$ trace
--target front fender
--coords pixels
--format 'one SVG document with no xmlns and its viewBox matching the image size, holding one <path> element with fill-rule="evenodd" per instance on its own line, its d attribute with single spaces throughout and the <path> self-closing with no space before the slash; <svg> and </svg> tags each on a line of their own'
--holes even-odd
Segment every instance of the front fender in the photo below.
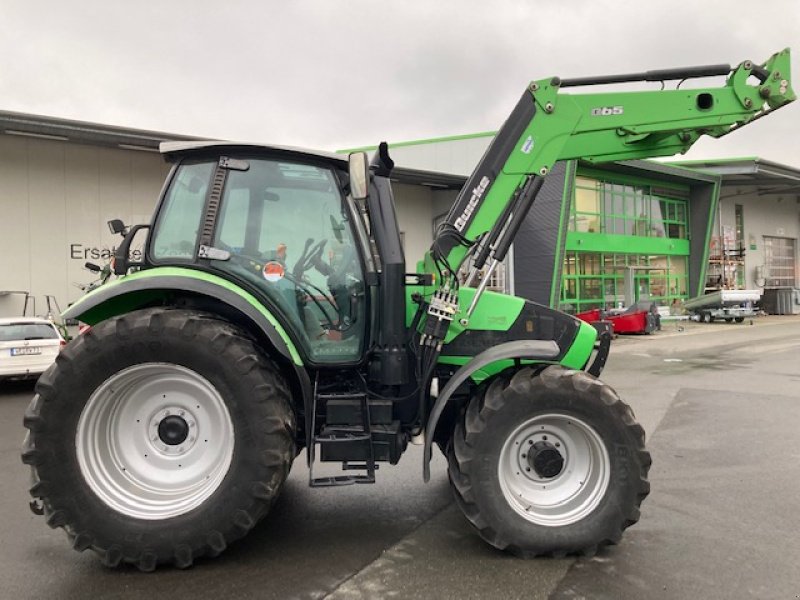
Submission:
<svg viewBox="0 0 800 600">
<path fill-rule="evenodd" d="M 424 443 L 423 468 L 423 478 L 426 483 L 430 478 L 430 462 L 432 453 L 433 435 L 439 420 L 449 399 L 459 386 L 467 380 L 475 372 L 493 363 L 503 360 L 512 359 L 529 360 L 552 361 L 558 357 L 561 351 L 556 341 L 534 340 L 520 340 L 497 345 L 479 354 L 458 370 L 448 381 L 439 394 L 433 406 L 425 429 L 426 433 Z"/>
</svg>

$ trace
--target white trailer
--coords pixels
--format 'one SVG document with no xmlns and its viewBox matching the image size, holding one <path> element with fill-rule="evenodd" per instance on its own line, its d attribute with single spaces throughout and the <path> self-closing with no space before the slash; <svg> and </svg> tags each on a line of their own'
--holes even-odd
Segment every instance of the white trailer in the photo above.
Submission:
<svg viewBox="0 0 800 600">
<path fill-rule="evenodd" d="M 724 320 L 728 322 L 743 322 L 746 318 L 755 316 L 754 303 L 758 301 L 761 297 L 763 290 L 718 290 L 689 300 L 685 303 L 685 307 L 694 320 L 710 323 L 715 320 Z"/>
</svg>

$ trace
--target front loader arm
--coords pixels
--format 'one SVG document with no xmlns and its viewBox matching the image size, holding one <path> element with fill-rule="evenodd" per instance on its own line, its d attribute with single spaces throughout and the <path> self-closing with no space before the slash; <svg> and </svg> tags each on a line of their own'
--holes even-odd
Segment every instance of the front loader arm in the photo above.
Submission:
<svg viewBox="0 0 800 600">
<path fill-rule="evenodd" d="M 686 152 L 701 135 L 720 137 L 796 99 L 790 84 L 790 51 L 786 49 L 775 54 L 761 66 L 746 60 L 733 70 L 727 65 L 649 72 L 640 74 L 570 80 L 546 79 L 532 82 L 459 195 L 433 244 L 431 257 L 440 270 L 445 268 L 451 277 L 466 255 L 469 243 L 480 240 L 475 249 L 479 270 L 490 256 L 501 260 L 530 206 L 543 178 L 558 160 L 579 159 L 596 162 L 667 156 Z M 563 94 L 563 88 L 635 81 L 661 81 L 712 76 L 728 75 L 725 85 L 705 88 L 582 94 Z"/>
<path fill-rule="evenodd" d="M 593 162 L 649 158 L 686 152 L 701 135 L 720 137 L 796 99 L 790 84 L 790 52 L 786 48 L 759 66 L 747 60 L 734 69 L 725 64 L 627 75 L 570 80 L 551 78 L 531 83 L 462 189 L 443 224 L 439 228 L 423 266 L 429 274 L 438 273 L 438 287 L 427 300 L 427 314 L 419 329 L 422 349 L 422 390 L 428 389 L 433 368 L 445 343 L 449 343 L 482 315 L 478 303 L 493 272 L 506 255 L 548 173 L 558 160 L 581 159 Z M 424 477 L 427 482 L 434 433 L 450 394 L 478 368 L 495 359 L 495 350 L 518 360 L 530 356 L 540 362 L 548 362 L 541 340 L 528 349 L 523 341 L 511 341 L 479 354 L 454 374 L 432 406 L 425 428 Z M 716 87 L 666 90 L 571 95 L 561 92 L 564 88 L 625 82 L 678 80 L 727 75 L 726 84 Z M 472 258 L 465 291 L 459 289 L 458 270 L 468 256 Z M 489 264 L 476 290 L 470 290 L 485 264 Z M 594 330 L 585 322 L 581 326 L 594 342 Z M 586 344 L 578 353 L 588 360 Z"/>
</svg>

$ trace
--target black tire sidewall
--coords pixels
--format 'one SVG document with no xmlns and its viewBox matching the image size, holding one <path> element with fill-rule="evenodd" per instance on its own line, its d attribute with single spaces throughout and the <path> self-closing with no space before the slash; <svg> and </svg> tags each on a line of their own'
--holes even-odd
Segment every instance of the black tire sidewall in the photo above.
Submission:
<svg viewBox="0 0 800 600">
<path fill-rule="evenodd" d="M 104 549 L 117 544 L 125 557 L 134 557 L 144 549 L 157 553 L 159 562 L 169 561 L 176 545 L 189 545 L 195 556 L 204 554 L 208 531 L 220 531 L 228 542 L 236 537 L 233 517 L 240 509 L 258 518 L 265 511 L 249 492 L 252 482 L 274 479 L 279 487 L 286 473 L 270 473 L 259 463 L 260 454 L 272 447 L 257 430 L 258 424 L 270 414 L 267 403 L 253 402 L 254 388 L 263 378 L 252 371 L 253 346 L 248 347 L 238 330 L 225 322 L 182 311 L 141 311 L 123 316 L 124 326 L 120 326 L 118 318 L 105 321 L 74 342 L 55 366 L 48 386 L 39 393 L 47 396 L 40 413 L 46 423 L 58 423 L 58 427 L 49 428 L 47 435 L 36 435 L 36 448 L 44 454 L 59 459 L 44 461 L 36 470 L 51 492 L 45 500 L 51 512 L 61 510 L 66 517 L 68 531 L 90 533 L 94 547 Z M 234 430 L 234 449 L 229 469 L 219 486 L 199 507 L 185 514 L 162 520 L 137 519 L 115 511 L 99 498 L 86 483 L 78 463 L 75 438 L 80 416 L 87 401 L 99 385 L 121 370 L 142 363 L 171 363 L 191 370 L 205 378 L 224 399 Z"/>
<path fill-rule="evenodd" d="M 632 509 L 638 505 L 637 496 L 641 469 L 635 449 L 639 444 L 620 418 L 603 400 L 601 387 L 597 385 L 581 390 L 546 387 L 535 377 L 528 393 L 520 393 L 509 386 L 503 392 L 504 408 L 498 412 L 484 411 L 486 426 L 474 447 L 476 459 L 469 475 L 475 498 L 483 517 L 500 540 L 525 552 L 573 552 L 595 544 L 600 540 L 616 541 Z M 524 422 L 544 414 L 561 414 L 576 418 L 591 426 L 603 441 L 609 456 L 610 479 L 604 496 L 592 512 L 579 521 L 568 525 L 554 527 L 533 523 L 519 514 L 505 498 L 499 480 L 499 464 L 502 448 L 509 436 Z"/>
</svg>

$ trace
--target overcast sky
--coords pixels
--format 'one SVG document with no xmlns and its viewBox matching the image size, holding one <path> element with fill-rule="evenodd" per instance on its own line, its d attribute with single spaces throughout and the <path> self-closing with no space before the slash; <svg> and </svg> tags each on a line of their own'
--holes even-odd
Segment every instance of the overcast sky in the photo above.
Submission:
<svg viewBox="0 0 800 600">
<path fill-rule="evenodd" d="M 330 149 L 497 130 L 529 81 L 551 76 L 574 77 L 713 63 L 763 62 L 774 52 L 790 45 L 795 52 L 794 87 L 800 91 L 800 0 L 608 0 L 505 1 L 451 0 L 364 1 L 360 0 L 207 1 L 203 0 L 37 2 L 33 0 L 3 0 L 0 18 L 0 109 L 192 135 Z M 800 101 L 724 139 L 700 141 L 688 158 L 758 156 L 800 168 Z"/>
</svg>

